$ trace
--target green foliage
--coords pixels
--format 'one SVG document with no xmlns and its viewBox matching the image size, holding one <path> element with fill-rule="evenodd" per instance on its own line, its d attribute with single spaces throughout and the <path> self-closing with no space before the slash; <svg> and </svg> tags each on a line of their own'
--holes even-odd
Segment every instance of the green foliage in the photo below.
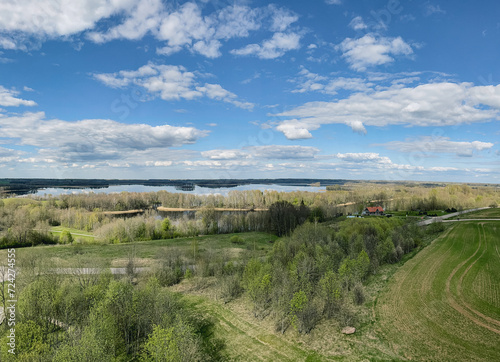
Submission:
<svg viewBox="0 0 500 362">
<path fill-rule="evenodd" d="M 8 344 L 10 341 L 9 335 L 10 331 L 8 329 L 4 338 L 1 339 L 1 346 L 2 360 L 10 361 L 19 360 L 24 360 L 26 361 L 47 358 L 50 352 L 50 346 L 47 342 L 47 340 L 43 330 L 40 326 L 33 321 L 27 320 L 28 321 L 15 323 L 15 357 L 7 351 L 11 348 Z"/>
<path fill-rule="evenodd" d="M 196 336 L 193 326 L 179 318 L 173 326 L 164 328 L 158 325 L 154 326 L 153 331 L 144 346 L 144 352 L 142 356 L 142 361 L 175 362 L 181 362 L 202 361 L 202 352 L 199 338 Z"/>
<path fill-rule="evenodd" d="M 308 301 L 307 295 L 306 295 L 304 291 L 300 290 L 299 292 L 294 293 L 293 297 L 290 302 L 290 308 L 291 322 L 293 326 L 297 329 L 299 328 L 298 323 L 298 316 L 304 309 Z"/>
<path fill-rule="evenodd" d="M 271 231 L 275 232 L 277 236 L 289 235 L 296 227 L 304 222 L 309 215 L 309 209 L 302 203 L 298 208 L 289 202 L 284 200 L 273 203 L 269 208 L 269 215 Z"/>
<path fill-rule="evenodd" d="M 437 234 L 443 232 L 445 229 L 445 225 L 441 222 L 434 222 L 427 226 L 426 231 L 427 234 Z"/>
<path fill-rule="evenodd" d="M 63 230 L 59 238 L 59 243 L 62 244 L 71 244 L 73 241 L 73 237 L 69 231 L 67 230 Z"/>
<path fill-rule="evenodd" d="M 164 218 L 162 222 L 161 223 L 161 229 L 163 238 L 171 238 L 172 236 L 172 229 L 173 229 L 170 221 L 168 218 Z"/>
<path fill-rule="evenodd" d="M 269 306 L 271 299 L 270 297 L 271 293 L 271 265 L 267 263 L 263 263 L 256 259 L 251 259 L 247 264 L 244 271 L 242 283 L 254 305 L 254 312 L 255 316 L 263 314 Z"/>
<path fill-rule="evenodd" d="M 244 244 L 244 240 L 239 236 L 238 235 L 234 235 L 230 238 L 230 242 L 234 244 L 238 244 L 240 245 Z"/>
<path fill-rule="evenodd" d="M 327 317 L 332 317 L 340 311 L 341 306 L 342 302 L 343 294 L 342 286 L 340 280 L 339 275 L 335 273 L 331 270 L 328 270 L 319 281 L 320 295 L 322 300 L 324 304 L 323 310 Z"/>
<path fill-rule="evenodd" d="M 365 294 L 363 285 L 361 283 L 357 283 L 354 287 L 353 291 L 354 299 L 355 304 L 360 305 L 364 303 L 365 301 Z"/>
</svg>

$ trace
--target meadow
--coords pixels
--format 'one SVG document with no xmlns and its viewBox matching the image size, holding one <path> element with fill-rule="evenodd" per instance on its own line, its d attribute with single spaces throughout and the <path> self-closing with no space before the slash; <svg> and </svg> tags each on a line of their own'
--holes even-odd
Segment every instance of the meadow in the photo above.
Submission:
<svg viewBox="0 0 500 362">
<path fill-rule="evenodd" d="M 500 222 L 459 222 L 402 267 L 393 277 L 386 289 L 377 300 L 375 311 L 379 328 L 379 332 L 390 345 L 393 351 L 405 359 L 426 360 L 476 360 L 491 361 L 500 359 L 500 285 L 499 281 L 500 269 L 499 239 Z"/>
</svg>

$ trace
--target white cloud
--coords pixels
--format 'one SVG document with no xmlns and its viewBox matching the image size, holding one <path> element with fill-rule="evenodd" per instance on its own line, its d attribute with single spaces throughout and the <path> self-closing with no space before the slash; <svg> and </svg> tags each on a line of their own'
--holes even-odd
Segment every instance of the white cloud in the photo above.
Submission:
<svg viewBox="0 0 500 362">
<path fill-rule="evenodd" d="M 391 160 L 387 157 L 382 157 L 377 153 L 339 153 L 333 156 L 344 161 L 351 162 L 374 162 L 378 163 L 391 164 Z"/>
<path fill-rule="evenodd" d="M 247 109 L 252 109 L 254 104 L 238 101 L 236 95 L 226 90 L 218 84 L 211 84 L 207 83 L 200 85 L 197 81 L 197 75 L 182 66 L 166 65 L 160 65 L 149 63 L 136 70 L 124 70 L 113 73 L 94 74 L 94 78 L 100 81 L 106 85 L 113 88 L 120 88 L 132 85 L 143 87 L 153 96 L 157 96 L 166 101 L 183 99 L 190 100 L 203 97 L 230 103 L 240 108 Z"/>
<path fill-rule="evenodd" d="M 487 88 L 495 92 L 484 92 L 486 87 L 475 87 L 469 83 L 454 83 L 445 82 L 418 85 L 414 87 L 391 87 L 382 91 L 367 93 L 355 93 L 347 98 L 331 102 L 310 102 L 291 110 L 273 115 L 283 117 L 294 117 L 280 123 L 276 129 L 282 132 L 290 139 L 309 138 L 313 136 L 308 132 L 317 129 L 323 124 L 345 124 L 351 126 L 354 131 L 363 132 L 365 126 L 405 125 L 410 126 L 447 126 L 495 120 L 500 119 L 500 86 Z"/>
<path fill-rule="evenodd" d="M 426 169 L 430 171 L 441 172 L 457 171 L 460 169 L 453 167 L 444 167 L 436 166 L 434 167 L 430 167 Z"/>
<path fill-rule="evenodd" d="M 209 58 L 216 58 L 221 56 L 222 41 L 237 38 L 248 37 L 251 31 L 259 30 L 262 26 L 263 21 L 266 17 L 271 19 L 270 31 L 288 28 L 290 24 L 296 21 L 296 16 L 287 10 L 278 8 L 274 6 L 253 9 L 247 6 L 239 5 L 231 5 L 220 9 L 208 15 L 203 15 L 200 6 L 193 2 L 187 2 L 175 9 L 169 10 L 158 0 L 143 0 L 148 2 L 142 6 L 142 11 L 130 11 L 127 18 L 123 23 L 109 30 L 105 33 L 94 32 L 88 35 L 93 41 L 100 42 L 109 41 L 113 39 L 139 39 L 149 32 L 159 40 L 167 42 L 164 46 L 157 49 L 158 54 L 170 55 L 185 48 L 191 51 L 205 56 Z"/>
<path fill-rule="evenodd" d="M 265 146 L 250 146 L 240 150 L 230 149 L 228 150 L 220 149 L 204 151 L 200 154 L 204 157 L 213 160 L 226 160 L 247 159 L 251 158 L 258 159 L 314 159 L 316 155 L 321 151 L 314 147 L 307 146 L 287 145 L 267 145 Z"/>
<path fill-rule="evenodd" d="M 48 36 L 67 36 L 93 27 L 98 20 L 124 10 L 130 10 L 132 1 L 122 0 L 113 1 L 107 0 L 79 1 L 73 1 L 65 0 L 61 1 L 43 0 L 19 0 L 17 1 L 4 1 L 0 3 L 0 29 L 3 31 L 22 32 L 30 34 L 42 34 Z"/>
<path fill-rule="evenodd" d="M 495 108 L 500 109 L 500 85 L 495 86 L 491 85 L 487 86 L 478 86 L 470 88 L 469 92 L 471 100 L 474 104 L 482 104 L 491 107 Z"/>
<path fill-rule="evenodd" d="M 270 145 L 266 146 L 255 146 L 247 148 L 255 158 L 272 159 L 314 159 L 315 157 L 320 151 L 319 149 L 314 147 L 308 146 L 286 145 Z"/>
<path fill-rule="evenodd" d="M 198 53 L 210 58 L 215 58 L 221 55 L 222 41 L 249 36 L 250 32 L 261 29 L 264 24 L 273 32 L 285 30 L 298 19 L 297 15 L 284 8 L 279 8 L 273 5 L 257 8 L 236 4 L 223 7 L 208 14 L 203 14 L 200 6 L 193 1 L 178 5 L 160 0 L 85 0 L 77 1 L 63 0 L 59 1 L 47 0 L 0 1 L 0 48 L 27 50 L 38 46 L 44 40 L 57 38 L 67 40 L 73 36 L 86 32 L 86 38 L 96 43 L 103 43 L 118 39 L 137 40 L 149 35 L 166 43 L 157 50 L 159 54 L 170 55 L 183 49 Z"/>
<path fill-rule="evenodd" d="M 360 16 L 355 16 L 357 17 L 353 18 L 349 24 L 350 27 L 355 30 L 362 30 L 367 29 L 367 26 L 363 20 L 364 19 Z"/>
<path fill-rule="evenodd" d="M 330 5 L 340 5 L 342 2 L 342 0 L 325 0 L 326 3 Z"/>
<path fill-rule="evenodd" d="M 115 39 L 121 39 L 136 40 L 141 38 L 149 32 L 155 32 L 159 25 L 163 9 L 162 0 L 140 0 L 138 1 L 129 1 L 131 6 L 127 8 L 126 14 L 123 23 L 111 28 L 107 31 L 103 33 L 96 32 L 92 32 L 86 35 L 92 40 L 97 43 L 103 43 Z"/>
<path fill-rule="evenodd" d="M 291 24 L 297 21 L 299 17 L 297 15 L 286 9 L 282 8 L 279 9 L 275 8 L 271 5 L 273 9 L 272 22 L 270 29 L 271 31 L 282 32 L 288 29 Z"/>
<path fill-rule="evenodd" d="M 304 123 L 301 123 L 296 120 L 284 122 L 276 127 L 276 129 L 284 134 L 286 138 L 290 140 L 305 139 L 312 138 L 312 134 L 308 130 L 314 128 L 310 125 L 304 125 Z"/>
<path fill-rule="evenodd" d="M 168 125 L 152 126 L 145 124 L 125 124 L 110 120 L 92 119 L 73 122 L 58 120 L 46 120 L 43 112 L 9 116 L 0 115 L 0 134 L 5 138 L 10 139 L 12 143 L 37 147 L 41 157 L 55 159 L 61 162 L 79 162 L 104 160 L 125 159 L 137 152 L 141 152 L 153 149 L 165 149 L 194 143 L 200 138 L 207 136 L 209 132 L 190 127 L 176 127 Z"/>
<path fill-rule="evenodd" d="M 462 142 L 450 141 L 450 139 L 446 137 L 428 137 L 421 137 L 415 140 L 397 141 L 393 141 L 383 144 L 376 144 L 376 146 L 383 146 L 389 149 L 396 150 L 402 152 L 415 152 L 417 151 L 427 153 L 452 153 L 458 155 L 456 156 L 468 157 L 472 156 L 474 152 L 478 152 L 490 149 L 495 145 L 493 143 L 480 141 Z"/>
<path fill-rule="evenodd" d="M 366 129 L 361 121 L 354 120 L 354 121 L 349 122 L 348 125 L 352 128 L 353 132 L 360 134 L 365 134 L 367 133 Z"/>
<path fill-rule="evenodd" d="M 377 36 L 373 34 L 367 34 L 361 38 L 355 39 L 347 38 L 338 45 L 337 49 L 343 53 L 343 56 L 349 64 L 351 68 L 357 71 L 365 71 L 368 67 L 390 63 L 395 59 L 391 56 L 402 55 L 410 55 L 414 52 L 410 45 L 405 42 L 401 37 L 394 38 Z"/>
<path fill-rule="evenodd" d="M 15 106 L 35 106 L 37 105 L 34 101 L 30 100 L 25 100 L 17 97 L 20 93 L 19 91 L 7 89 L 0 85 L 0 106 L 10 107 Z"/>
<path fill-rule="evenodd" d="M 343 90 L 365 92 L 370 90 L 375 85 L 362 78 L 355 78 L 339 77 L 330 79 L 330 78 L 311 72 L 309 70 L 302 66 L 298 76 L 296 79 L 292 79 L 291 82 L 298 84 L 298 88 L 292 90 L 292 93 L 301 93 L 317 91 L 321 93 L 333 95 L 337 94 L 339 90 Z"/>
<path fill-rule="evenodd" d="M 288 51 L 295 50 L 300 48 L 300 35 L 296 33 L 288 33 L 276 32 L 271 39 L 263 41 L 262 45 L 256 44 L 250 44 L 242 48 L 232 50 L 231 53 L 235 55 L 244 56 L 252 55 L 262 59 L 274 59 L 283 56 Z"/>
<path fill-rule="evenodd" d="M 248 153 L 240 150 L 236 150 L 232 149 L 234 150 L 213 150 L 205 151 L 201 152 L 202 157 L 208 158 L 212 160 L 227 160 L 242 159 L 252 157 Z"/>
<path fill-rule="evenodd" d="M 171 161 L 148 161 L 144 164 L 149 167 L 153 166 L 154 167 L 167 167 L 172 165 L 174 163 Z"/>
<path fill-rule="evenodd" d="M 27 50 L 31 38 L 40 39 L 62 37 L 67 37 L 95 27 L 96 23 L 100 20 L 122 12 L 129 12 L 133 10 L 135 1 L 127 0 L 99 0 L 77 1 L 65 0 L 61 1 L 43 0 L 20 0 L 16 1 L 0 1 L 0 32 L 4 32 L 4 36 L 0 38 L 0 47 L 7 49 L 16 49 Z"/>
</svg>

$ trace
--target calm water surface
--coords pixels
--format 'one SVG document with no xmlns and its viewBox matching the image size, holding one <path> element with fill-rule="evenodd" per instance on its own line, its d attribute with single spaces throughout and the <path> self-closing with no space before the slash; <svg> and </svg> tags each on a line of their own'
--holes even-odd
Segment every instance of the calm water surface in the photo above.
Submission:
<svg viewBox="0 0 500 362">
<path fill-rule="evenodd" d="M 88 188 L 77 188 L 73 189 L 53 188 L 40 189 L 33 195 L 40 196 L 46 196 L 51 195 L 56 196 L 68 194 L 107 193 L 105 194 L 125 192 L 155 192 L 163 190 L 174 193 L 182 193 L 198 195 L 218 194 L 226 196 L 231 191 L 236 190 L 240 191 L 247 190 L 259 190 L 263 191 L 268 190 L 272 190 L 281 192 L 302 191 L 318 192 L 326 190 L 326 187 L 300 186 L 286 186 L 271 184 L 272 185 L 256 184 L 250 185 L 241 185 L 236 187 L 226 188 L 209 188 L 196 186 L 193 191 L 185 191 L 177 189 L 173 186 L 155 186 L 133 185 L 127 185 L 111 186 L 107 188 L 92 189 Z"/>
</svg>

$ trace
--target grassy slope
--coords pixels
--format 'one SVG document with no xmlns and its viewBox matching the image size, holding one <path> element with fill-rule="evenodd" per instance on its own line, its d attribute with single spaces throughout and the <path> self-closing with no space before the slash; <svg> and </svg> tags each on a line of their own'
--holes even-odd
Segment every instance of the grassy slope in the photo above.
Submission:
<svg viewBox="0 0 500 362">
<path fill-rule="evenodd" d="M 197 242 L 198 256 L 209 249 L 215 252 L 227 252 L 232 258 L 236 258 L 243 253 L 253 253 L 254 247 L 256 256 L 264 255 L 274 245 L 268 241 L 277 239 L 274 235 L 261 232 L 248 232 L 250 233 L 215 235 L 211 235 L 188 238 L 146 241 L 141 241 L 125 244 L 96 244 L 40 246 L 17 249 L 18 258 L 31 255 L 50 258 L 53 263 L 64 267 L 68 267 L 90 260 L 94 261 L 101 265 L 124 266 L 130 252 L 134 252 L 136 257 L 142 259 L 142 265 L 147 264 L 147 259 L 156 259 L 162 250 L 176 248 L 188 253 L 192 250 L 193 243 Z M 234 235 L 238 235 L 244 240 L 243 244 L 230 243 L 230 238 Z M 6 258 L 6 250 L 0 250 L 0 262 Z M 123 265 L 112 262 L 117 260 L 123 261 Z"/>
<path fill-rule="evenodd" d="M 457 217 L 449 218 L 451 219 L 455 219 L 459 218 L 464 219 L 485 219 L 489 218 L 496 219 L 500 219 L 500 208 L 493 208 L 489 209 L 486 209 L 464 214 Z"/>
<path fill-rule="evenodd" d="M 500 245 L 498 234 L 500 223 L 496 222 L 475 223 L 468 222 L 455 225 L 450 232 L 439 238 L 402 267 L 391 280 L 387 290 L 379 297 L 376 309 L 377 317 L 381 328 L 379 333 L 392 347 L 393 351 L 407 359 L 428 360 L 500 360 L 500 298 L 498 278 L 500 267 L 498 249 Z"/>
</svg>

